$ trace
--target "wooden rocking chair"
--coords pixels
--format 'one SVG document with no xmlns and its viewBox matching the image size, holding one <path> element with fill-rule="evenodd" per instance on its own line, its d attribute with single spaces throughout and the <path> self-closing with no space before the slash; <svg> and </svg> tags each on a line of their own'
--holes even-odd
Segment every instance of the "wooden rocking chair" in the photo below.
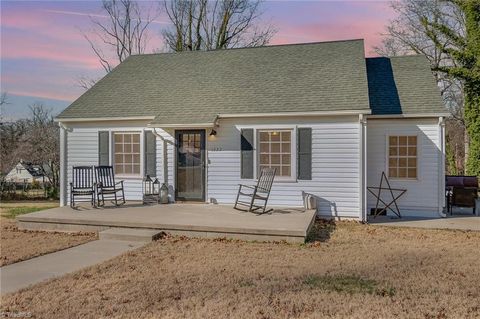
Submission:
<svg viewBox="0 0 480 319">
<path fill-rule="evenodd" d="M 95 176 L 97 184 L 97 198 L 99 206 L 100 204 L 100 197 L 102 202 L 102 206 L 104 206 L 106 198 L 115 200 L 115 205 L 119 206 L 118 205 L 118 200 L 122 199 L 122 204 L 126 203 L 125 202 L 124 189 L 123 180 L 119 182 L 115 182 L 114 172 L 112 166 L 95 166 Z M 118 192 L 120 192 L 121 196 L 117 195 Z"/>
<path fill-rule="evenodd" d="M 263 214 L 271 210 L 266 211 L 266 207 L 276 172 L 276 168 L 264 168 L 261 172 L 256 186 L 252 186 L 240 184 L 234 208 L 240 210 L 246 210 L 236 207 L 239 205 L 243 206 L 248 207 L 248 212 L 255 212 L 261 209 Z M 263 205 L 257 205 L 255 200 L 263 201 Z M 250 198 L 244 201 L 240 200 L 240 196 Z M 245 192 L 244 188 L 249 189 L 249 192 Z"/>
<path fill-rule="evenodd" d="M 73 209 L 75 206 L 75 197 L 87 197 L 92 206 L 95 207 L 95 189 L 93 169 L 92 166 L 74 166 L 72 170 L 72 181 L 70 184 L 70 205 Z M 87 200 L 81 200 L 84 202 Z"/>
</svg>

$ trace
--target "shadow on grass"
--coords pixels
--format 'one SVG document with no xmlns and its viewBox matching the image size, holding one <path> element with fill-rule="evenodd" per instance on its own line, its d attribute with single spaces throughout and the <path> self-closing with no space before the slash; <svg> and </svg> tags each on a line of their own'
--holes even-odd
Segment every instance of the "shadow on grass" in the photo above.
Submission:
<svg viewBox="0 0 480 319">
<path fill-rule="evenodd" d="M 385 286 L 375 280 L 362 278 L 357 276 L 337 275 L 309 275 L 303 279 L 303 284 L 312 288 L 342 293 L 355 294 L 374 294 L 380 296 L 386 296 L 393 297 L 395 294 L 395 290 L 393 287 Z"/>
<path fill-rule="evenodd" d="M 22 206 L 20 207 L 3 208 L 2 215 L 4 217 L 8 218 L 13 219 L 20 215 L 26 214 L 34 212 L 48 209 L 53 208 L 58 206 L 53 206 L 49 207 L 47 206 L 43 207 L 31 206 Z"/>
<path fill-rule="evenodd" d="M 320 242 L 324 242 L 328 241 L 331 237 L 332 233 L 336 230 L 336 224 L 334 220 L 329 220 L 321 219 L 317 218 L 314 223 L 306 239 L 306 243 Z"/>
</svg>

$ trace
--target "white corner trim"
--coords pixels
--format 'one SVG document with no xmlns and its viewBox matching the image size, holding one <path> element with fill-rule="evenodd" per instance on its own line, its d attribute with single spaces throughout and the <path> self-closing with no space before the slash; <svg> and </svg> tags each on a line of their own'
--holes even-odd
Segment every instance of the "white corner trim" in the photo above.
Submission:
<svg viewBox="0 0 480 319">
<path fill-rule="evenodd" d="M 67 195 L 68 191 L 67 170 L 68 163 L 67 161 L 67 157 L 68 129 L 60 124 L 60 131 L 59 129 L 60 139 L 60 179 L 60 207 L 66 206 L 68 202 Z"/>
<path fill-rule="evenodd" d="M 87 118 L 54 118 L 55 123 L 56 122 L 64 123 L 71 122 L 89 122 L 110 121 L 121 121 L 142 120 L 152 120 L 156 117 L 154 116 L 134 116 L 132 117 L 109 117 Z"/>
<path fill-rule="evenodd" d="M 367 119 L 363 114 L 359 114 L 359 133 L 360 137 L 359 150 L 360 154 L 359 169 L 360 174 L 359 183 L 360 191 L 359 206 L 361 210 L 360 216 L 361 222 L 367 222 L 368 220 L 367 190 Z"/>
<path fill-rule="evenodd" d="M 439 146 L 440 150 L 439 154 L 438 177 L 438 183 L 439 187 L 438 196 L 439 196 L 438 201 L 438 212 L 441 217 L 445 218 L 447 215 L 443 212 L 443 208 L 445 205 L 445 153 L 446 149 L 445 142 L 446 144 L 445 135 L 445 121 L 444 117 L 439 117 L 438 122 Z"/>
</svg>

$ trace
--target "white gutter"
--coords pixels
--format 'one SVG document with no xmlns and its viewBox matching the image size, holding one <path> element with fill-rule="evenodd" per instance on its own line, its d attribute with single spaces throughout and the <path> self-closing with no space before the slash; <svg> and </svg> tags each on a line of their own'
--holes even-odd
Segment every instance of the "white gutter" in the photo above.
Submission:
<svg viewBox="0 0 480 319">
<path fill-rule="evenodd" d="M 282 112 L 260 113 L 244 113 L 222 114 L 218 114 L 218 118 L 240 118 L 261 117 L 280 117 L 303 116 L 307 117 L 312 116 L 328 116 L 349 115 L 370 114 L 372 110 L 341 110 L 339 111 L 323 111 L 301 112 Z"/>
<path fill-rule="evenodd" d="M 415 114 L 401 114 L 381 115 L 367 115 L 368 120 L 369 119 L 387 119 L 406 118 L 430 118 L 447 117 L 451 115 L 450 113 L 417 113 Z"/>
<path fill-rule="evenodd" d="M 133 117 L 108 117 L 86 118 L 54 118 L 55 123 L 56 122 L 89 122 L 108 121 L 121 121 L 142 120 L 152 120 L 156 117 L 154 116 L 135 116 Z"/>
<path fill-rule="evenodd" d="M 445 143 L 445 121 L 444 117 L 439 117 L 438 126 L 439 146 L 440 150 L 438 170 L 438 183 L 439 187 L 438 196 L 439 196 L 438 201 L 438 212 L 440 216 L 444 218 L 448 216 L 443 212 L 443 208 L 445 205 L 445 148 L 446 150 Z"/>
<path fill-rule="evenodd" d="M 182 124 L 153 124 L 149 123 L 146 127 L 159 128 L 178 128 L 176 129 L 186 128 L 190 129 L 195 128 L 213 128 L 215 125 L 215 123 L 202 123 Z"/>
</svg>

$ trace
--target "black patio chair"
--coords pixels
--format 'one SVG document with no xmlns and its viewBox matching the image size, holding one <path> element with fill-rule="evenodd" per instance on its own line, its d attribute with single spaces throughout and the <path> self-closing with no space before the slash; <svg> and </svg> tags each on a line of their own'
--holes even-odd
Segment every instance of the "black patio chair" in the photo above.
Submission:
<svg viewBox="0 0 480 319">
<path fill-rule="evenodd" d="M 97 190 L 97 200 L 100 207 L 100 198 L 102 203 L 101 207 L 105 205 L 105 199 L 113 199 L 118 207 L 118 200 L 122 200 L 122 204 L 126 203 L 125 202 L 124 189 L 123 181 L 115 182 L 114 170 L 112 166 L 95 166 L 95 175 Z M 119 192 L 121 196 L 117 195 Z"/>
<path fill-rule="evenodd" d="M 475 176 L 458 176 L 446 175 L 446 195 L 447 209 L 453 216 L 453 206 L 464 207 L 471 207 L 474 215 L 476 212 L 476 204 L 478 197 L 478 178 Z"/>
<path fill-rule="evenodd" d="M 75 198 L 78 197 L 89 198 L 88 202 L 89 201 L 94 208 L 95 206 L 95 193 L 94 174 L 92 166 L 74 166 L 72 169 L 72 182 L 70 182 L 70 205 L 73 209 L 75 206 Z M 87 200 L 81 200 L 84 202 Z"/>
<path fill-rule="evenodd" d="M 276 168 L 264 168 L 261 172 L 256 186 L 252 186 L 240 184 L 234 208 L 240 210 L 246 210 L 236 207 L 239 205 L 247 207 L 249 212 L 255 212 L 261 209 L 263 214 L 271 210 L 266 211 L 266 207 L 276 172 Z M 256 201 L 263 201 L 263 205 L 256 204 Z M 243 197 L 250 198 L 247 200 L 239 200 Z M 251 191 L 246 192 L 245 188 L 246 189 Z"/>
</svg>

